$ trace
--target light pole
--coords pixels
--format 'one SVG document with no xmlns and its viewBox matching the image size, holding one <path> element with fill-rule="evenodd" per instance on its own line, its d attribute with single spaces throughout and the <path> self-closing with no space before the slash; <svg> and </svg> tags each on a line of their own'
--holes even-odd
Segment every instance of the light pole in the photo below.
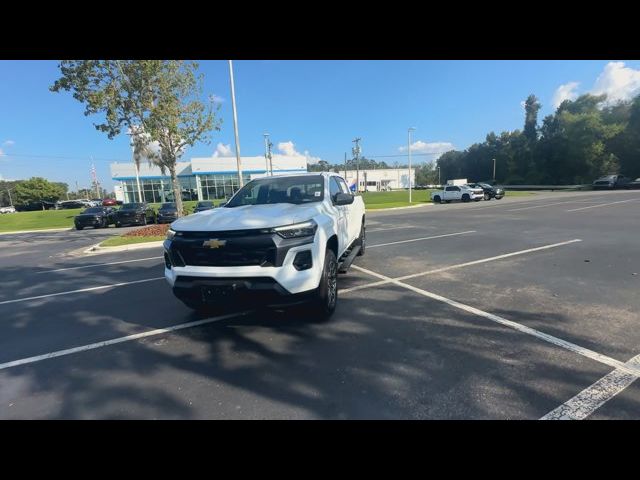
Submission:
<svg viewBox="0 0 640 480">
<path fill-rule="evenodd" d="M 413 127 L 408 128 L 408 152 L 409 180 L 409 203 L 413 202 L 412 201 L 412 187 L 411 166 L 411 132 L 417 130 Z"/>
<path fill-rule="evenodd" d="M 441 186 L 440 169 L 439 165 L 438 167 L 437 165 L 438 175 L 438 186 Z"/>
<path fill-rule="evenodd" d="M 266 171 L 266 175 L 269 175 L 269 151 L 268 153 L 269 147 L 268 148 L 269 142 L 269 135 L 268 133 L 264 133 L 265 151 L 265 159 Z"/>
<path fill-rule="evenodd" d="M 232 60 L 228 60 L 231 90 L 232 102 L 233 117 L 234 127 L 235 141 L 236 153 L 238 176 L 238 184 L 240 189 L 243 185 L 242 170 L 241 164 L 240 149 L 238 129 L 237 120 L 237 116 L 235 96 L 235 92 L 233 71 Z"/>
<path fill-rule="evenodd" d="M 493 162 L 493 181 L 495 184 L 496 178 L 496 160 L 494 157 Z"/>
<path fill-rule="evenodd" d="M 352 148 L 352 152 L 356 161 L 356 193 L 360 191 L 359 178 L 359 157 L 361 150 L 359 144 L 360 140 L 362 139 L 358 137 L 353 140 L 353 142 L 356 145 Z"/>
</svg>

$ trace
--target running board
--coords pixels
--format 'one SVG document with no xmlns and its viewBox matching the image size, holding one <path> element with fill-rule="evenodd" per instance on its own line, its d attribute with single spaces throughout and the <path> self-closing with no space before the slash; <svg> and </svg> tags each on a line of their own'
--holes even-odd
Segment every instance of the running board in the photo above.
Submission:
<svg viewBox="0 0 640 480">
<path fill-rule="evenodd" d="M 355 245 L 352 249 L 349 254 L 339 265 L 338 269 L 339 273 L 346 273 L 348 269 L 357 255 L 360 250 L 360 245 Z"/>
</svg>

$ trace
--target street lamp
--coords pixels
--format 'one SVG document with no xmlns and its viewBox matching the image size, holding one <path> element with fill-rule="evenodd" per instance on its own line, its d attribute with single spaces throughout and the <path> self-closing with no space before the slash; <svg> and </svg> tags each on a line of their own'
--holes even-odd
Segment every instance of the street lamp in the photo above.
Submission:
<svg viewBox="0 0 640 480">
<path fill-rule="evenodd" d="M 493 162 L 493 181 L 495 184 L 496 178 L 496 160 L 494 157 Z"/>
<path fill-rule="evenodd" d="M 231 91 L 232 103 L 233 119 L 236 153 L 237 166 L 238 182 L 238 187 L 242 189 L 243 183 L 242 169 L 241 162 L 240 149 L 238 129 L 237 112 L 236 107 L 233 68 L 232 60 L 228 60 Z"/>
<path fill-rule="evenodd" d="M 409 169 L 409 203 L 413 202 L 412 201 L 412 188 L 411 167 L 411 132 L 417 130 L 413 127 L 408 128 L 408 147 Z"/>
</svg>

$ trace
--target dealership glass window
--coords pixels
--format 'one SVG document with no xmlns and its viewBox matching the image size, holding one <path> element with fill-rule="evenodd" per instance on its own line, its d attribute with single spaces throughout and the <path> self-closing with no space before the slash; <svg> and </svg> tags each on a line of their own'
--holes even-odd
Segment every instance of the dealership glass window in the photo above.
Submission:
<svg viewBox="0 0 640 480">
<path fill-rule="evenodd" d="M 200 175 L 200 181 L 202 196 L 202 200 L 209 200 L 230 198 L 239 188 L 238 182 L 238 178 L 236 174 L 209 174 L 209 175 Z M 243 174 L 243 179 L 244 183 L 250 182 L 250 174 Z"/>
</svg>

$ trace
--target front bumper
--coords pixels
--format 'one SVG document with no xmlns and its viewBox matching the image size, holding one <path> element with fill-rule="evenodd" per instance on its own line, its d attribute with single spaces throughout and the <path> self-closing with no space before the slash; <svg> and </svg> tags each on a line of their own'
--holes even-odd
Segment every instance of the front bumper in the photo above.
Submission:
<svg viewBox="0 0 640 480">
<path fill-rule="evenodd" d="M 188 264 L 188 257 L 185 265 L 178 265 L 174 256 L 176 245 L 170 240 L 164 241 L 165 261 L 165 278 L 174 289 L 176 296 L 184 295 L 184 289 L 200 290 L 204 281 L 214 281 L 219 280 L 228 285 L 235 283 L 249 281 L 255 283 L 256 279 L 261 279 L 265 282 L 275 282 L 279 288 L 271 288 L 278 296 L 299 294 L 317 289 L 319 285 L 324 263 L 324 247 L 326 240 L 319 229 L 314 238 L 309 238 L 304 242 L 292 247 L 290 243 L 283 242 L 276 248 L 275 261 L 270 264 L 237 266 L 213 266 Z M 300 271 L 293 265 L 297 254 L 305 251 L 311 252 L 312 267 Z M 256 293 L 256 289 L 248 288 L 243 292 L 250 296 Z M 210 236 L 215 237 L 216 233 L 212 232 Z"/>
<path fill-rule="evenodd" d="M 117 216 L 115 220 L 121 224 L 125 225 L 144 224 L 144 214 L 137 214 L 135 215 Z"/>
<path fill-rule="evenodd" d="M 178 219 L 177 215 L 164 215 L 158 214 L 158 215 L 157 219 L 158 223 L 170 223 Z"/>
<path fill-rule="evenodd" d="M 76 219 L 75 218 L 74 223 L 76 227 L 80 226 L 81 227 L 92 227 L 101 226 L 103 221 L 103 220 L 102 216 L 98 218 Z"/>
</svg>

